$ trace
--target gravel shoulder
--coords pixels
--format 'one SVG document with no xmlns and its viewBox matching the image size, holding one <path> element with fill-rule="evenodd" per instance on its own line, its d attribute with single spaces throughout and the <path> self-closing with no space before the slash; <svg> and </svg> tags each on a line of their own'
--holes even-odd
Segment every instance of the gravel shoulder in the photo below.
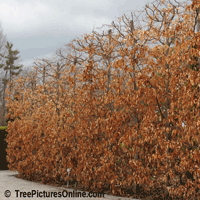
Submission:
<svg viewBox="0 0 200 200">
<path fill-rule="evenodd" d="M 81 192 L 81 195 L 85 194 L 81 191 L 75 191 L 72 189 L 68 189 L 60 187 L 56 187 L 39 183 L 21 179 L 16 177 L 15 176 L 19 173 L 13 171 L 7 170 L 3 170 L 1 171 L 0 172 L 0 200 L 7 200 L 28 199 L 34 200 L 45 199 L 63 199 L 70 200 L 68 199 L 81 200 L 95 200 L 93 199 L 115 200 L 119 199 L 120 200 L 137 200 L 137 199 L 121 197 L 114 196 L 108 195 L 105 194 L 104 196 L 96 197 L 95 194 L 91 197 L 87 196 L 90 194 L 86 191 L 85 197 L 70 197 L 66 195 L 69 195 L 65 192 L 73 192 L 71 193 Z M 52 192 L 52 197 L 43 197 L 44 193 L 46 193 L 46 195 L 51 195 Z M 31 194 L 32 192 L 33 196 L 32 198 Z M 8 197 L 4 196 L 6 195 L 10 197 Z M 36 193 L 34 196 L 34 192 Z M 56 196 L 57 193 L 57 198 Z M 63 194 L 64 196 L 61 195 Z"/>
</svg>

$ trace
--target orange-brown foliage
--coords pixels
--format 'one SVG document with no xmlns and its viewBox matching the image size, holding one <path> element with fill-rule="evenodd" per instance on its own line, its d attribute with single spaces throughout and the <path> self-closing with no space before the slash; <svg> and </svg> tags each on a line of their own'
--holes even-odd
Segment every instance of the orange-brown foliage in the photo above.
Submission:
<svg viewBox="0 0 200 200">
<path fill-rule="evenodd" d="M 165 9 L 166 15 L 164 26 L 159 32 L 150 16 L 151 30 L 137 30 L 127 33 L 123 39 L 123 48 L 117 48 L 121 41 L 120 34 L 108 34 L 105 40 L 95 34 L 87 35 L 81 40 L 75 42 L 80 45 L 79 51 L 88 53 L 88 58 L 81 63 L 83 68 L 75 78 L 69 74 L 75 71 L 77 66 L 75 62 L 69 65 L 70 70 L 57 83 L 51 84 L 51 79 L 43 86 L 37 86 L 35 90 L 23 89 L 23 84 L 29 80 L 19 79 L 17 90 L 25 96 L 17 102 L 10 100 L 7 106 L 14 112 L 13 118 L 19 115 L 20 119 L 8 124 L 8 159 L 10 170 L 14 169 L 31 177 L 38 173 L 42 174 L 44 181 L 59 177 L 60 180 L 68 180 L 67 168 L 72 168 L 71 175 L 75 177 L 86 186 L 93 188 L 97 187 L 102 188 L 106 181 L 116 194 L 115 185 L 119 184 L 125 186 L 135 183 L 143 185 L 150 189 L 159 184 L 168 189 L 171 195 L 193 195 L 200 186 L 199 171 L 200 167 L 199 144 L 200 140 L 199 135 L 200 120 L 199 113 L 199 93 L 200 71 L 194 71 L 187 67 L 194 62 L 190 57 L 199 55 L 199 48 L 193 49 L 187 47 L 199 43 L 199 33 L 195 33 L 192 28 L 194 23 L 195 2 L 192 7 L 188 6 L 183 16 L 184 22 L 175 28 L 169 29 L 166 18 L 172 13 L 172 7 Z M 193 173 L 195 182 L 188 179 L 184 188 L 177 177 L 187 172 Z M 155 41 L 161 39 L 166 42 L 162 45 L 149 46 L 145 41 L 153 37 Z M 104 69 L 99 69 L 93 58 L 94 54 L 101 56 Z M 111 59 L 115 49 L 122 56 L 118 59 Z M 70 83 L 68 89 L 64 89 L 61 80 L 66 80 Z M 169 44 L 169 38 L 177 36 L 172 48 Z M 141 69 L 132 68 L 136 65 L 145 66 Z M 112 79 L 110 68 L 117 69 L 112 71 Z M 123 72 L 122 76 L 118 75 L 119 71 Z M 186 126 L 181 126 L 184 120 Z M 71 47 L 76 49 L 72 42 Z M 94 42 L 98 39 L 98 45 Z M 133 86 L 137 83 L 137 89 Z M 135 46 L 136 37 L 138 42 Z M 6 94 L 10 94 L 8 89 Z"/>
</svg>

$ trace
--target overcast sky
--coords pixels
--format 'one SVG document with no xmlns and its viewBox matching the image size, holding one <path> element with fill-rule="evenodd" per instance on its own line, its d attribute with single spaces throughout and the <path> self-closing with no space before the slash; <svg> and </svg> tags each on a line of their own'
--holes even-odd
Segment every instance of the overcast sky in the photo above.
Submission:
<svg viewBox="0 0 200 200">
<path fill-rule="evenodd" d="M 131 11 L 140 10 L 148 3 L 153 1 L 147 0 L 74 0 L 9 0 L 5 1 L 0 1 L 0 17 L 1 29 L 7 40 L 8 41 L 13 43 L 13 50 L 21 51 L 19 55 L 21 60 L 20 64 L 22 64 L 26 67 L 33 66 L 34 58 L 52 58 L 52 54 L 58 49 L 69 43 L 77 37 L 81 37 L 85 33 L 91 33 L 94 27 L 100 27 L 104 24 L 111 24 L 111 22 L 124 14 L 130 17 Z"/>
</svg>

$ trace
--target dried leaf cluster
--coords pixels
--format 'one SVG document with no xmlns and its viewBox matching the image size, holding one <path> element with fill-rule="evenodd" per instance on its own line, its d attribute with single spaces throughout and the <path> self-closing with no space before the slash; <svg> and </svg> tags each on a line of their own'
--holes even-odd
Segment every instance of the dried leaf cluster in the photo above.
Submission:
<svg viewBox="0 0 200 200">
<path fill-rule="evenodd" d="M 199 148 L 200 136 L 199 83 L 200 85 L 199 47 L 200 33 L 194 29 L 198 26 L 199 1 L 193 1 L 192 4 L 183 6 L 179 3 L 173 4 L 169 1 L 162 0 L 154 2 L 153 7 L 146 6 L 147 28 L 135 27 L 133 21 L 125 17 L 119 18 L 119 25 L 113 22 L 107 34 L 100 34 L 94 31 L 80 39 L 74 40 L 69 47 L 75 52 L 68 55 L 67 69 L 63 73 L 63 77 L 57 74 L 42 85 L 36 86 L 32 89 L 24 88 L 24 84 L 30 80 L 22 79 L 16 80 L 15 90 L 19 91 L 18 101 L 10 101 L 7 105 L 10 111 L 7 117 L 14 117 L 19 116 L 21 120 L 16 120 L 8 125 L 8 158 L 10 169 L 14 169 L 31 177 L 41 173 L 44 180 L 56 179 L 65 181 L 69 179 L 66 168 L 72 168 L 71 175 L 88 187 L 101 189 L 107 182 L 115 195 L 117 192 L 116 185 L 127 187 L 136 184 L 142 185 L 148 190 L 160 186 L 166 188 L 171 196 L 183 195 L 184 198 L 196 197 L 199 186 L 200 154 Z M 86 58 L 76 53 L 85 54 Z M 186 177 L 189 172 L 192 178 Z M 7 95 L 11 94 L 11 91 L 7 90 Z M 123 29 L 122 22 L 124 23 L 125 29 Z"/>
</svg>

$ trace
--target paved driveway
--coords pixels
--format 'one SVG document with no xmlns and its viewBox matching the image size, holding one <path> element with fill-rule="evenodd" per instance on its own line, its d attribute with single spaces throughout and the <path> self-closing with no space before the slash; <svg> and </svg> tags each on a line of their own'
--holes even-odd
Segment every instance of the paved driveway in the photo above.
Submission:
<svg viewBox="0 0 200 200">
<path fill-rule="evenodd" d="M 8 170 L 2 170 L 4 171 L 0 171 L 0 200 L 11 200 L 24 199 L 22 200 L 29 199 L 33 200 L 46 199 L 52 199 L 50 200 L 57 199 L 63 199 L 70 200 L 68 199 L 81 200 L 89 200 L 100 199 L 109 200 L 113 199 L 118 200 L 116 199 L 123 200 L 127 200 L 132 198 L 115 197 L 117 196 L 115 196 L 107 195 L 99 197 L 98 198 L 94 196 L 92 197 L 88 197 L 88 192 L 86 193 L 86 197 L 67 197 L 66 188 L 58 187 L 51 186 L 38 183 L 29 181 L 27 180 L 20 179 L 14 176 L 18 174 L 19 173 Z M 52 192 L 52 197 L 45 197 L 41 195 L 47 195 L 51 194 Z M 67 189 L 67 192 L 75 192 L 71 189 Z M 83 191 L 77 191 L 77 192 L 81 192 L 81 195 L 83 195 Z M 63 194 L 65 196 L 60 196 Z M 33 193 L 33 197 L 31 196 Z M 4 197 L 7 196 L 9 197 Z"/>
</svg>

